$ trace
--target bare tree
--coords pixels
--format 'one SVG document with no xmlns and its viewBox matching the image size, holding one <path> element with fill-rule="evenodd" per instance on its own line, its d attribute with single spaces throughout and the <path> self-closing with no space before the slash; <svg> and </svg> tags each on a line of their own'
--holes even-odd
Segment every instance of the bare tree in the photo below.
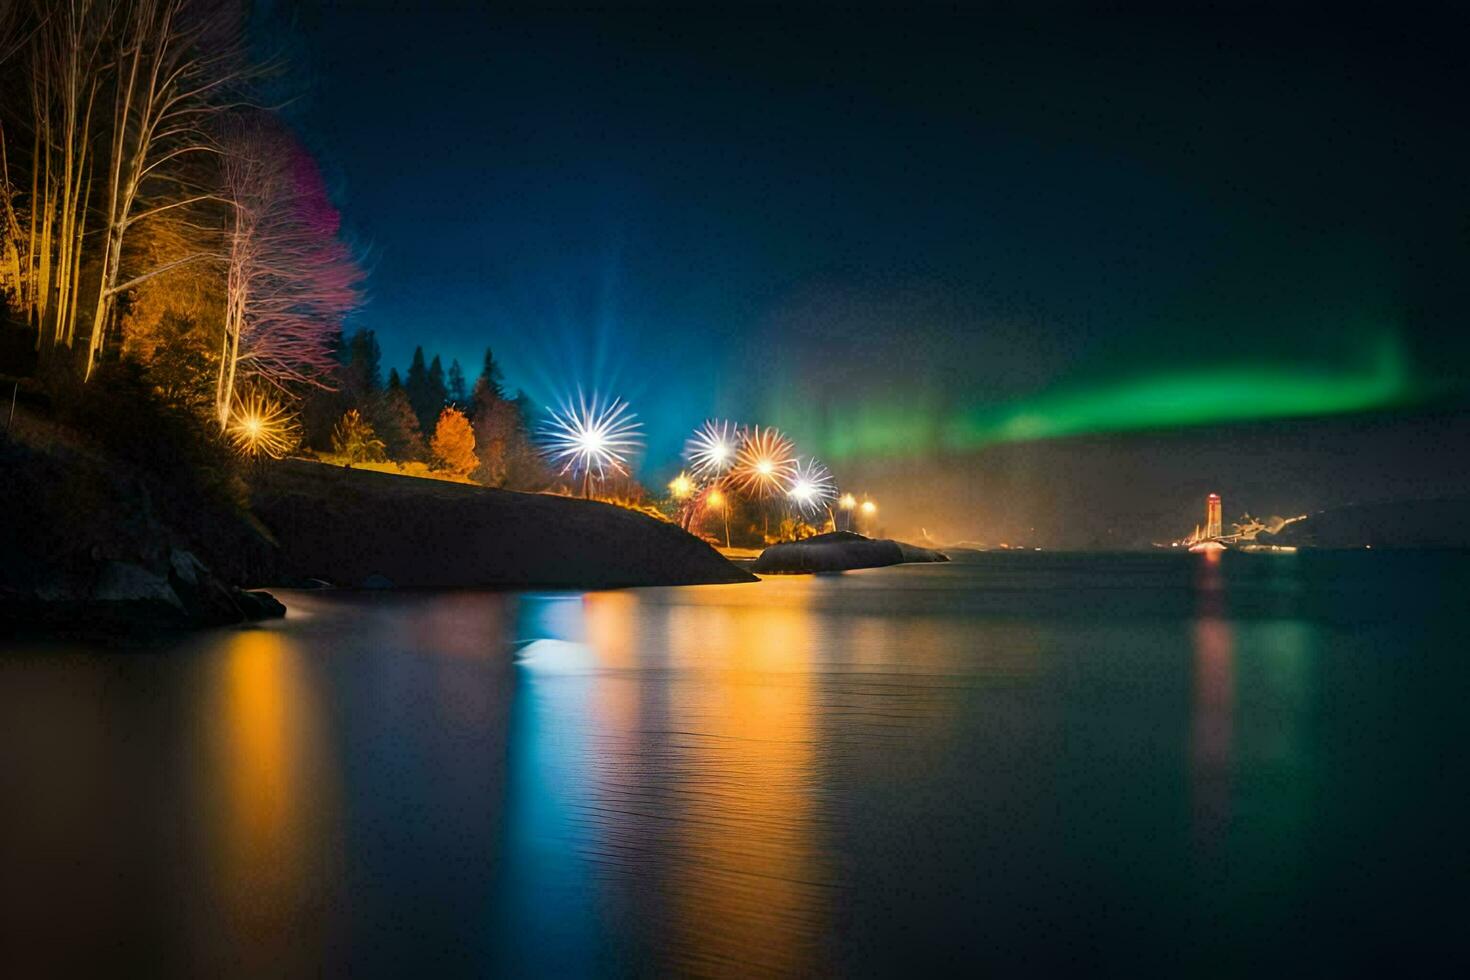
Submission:
<svg viewBox="0 0 1470 980">
<path fill-rule="evenodd" d="M 4 8 L 17 18 L 8 26 L 0 21 L 0 55 L 17 44 L 23 48 L 28 85 L 17 95 L 30 106 L 29 194 L 23 196 L 8 179 L 13 155 L 8 144 L 0 158 L 0 230 L 12 247 L 0 247 L 0 275 L 37 332 L 37 347 L 76 349 L 82 376 L 89 377 L 107 338 L 119 294 L 182 263 L 210 260 L 217 252 L 203 247 L 159 265 L 149 263 L 156 250 L 128 248 L 129 231 L 142 221 L 211 222 L 205 216 L 223 202 L 214 191 L 218 167 L 199 167 L 196 158 L 219 150 L 212 133 L 220 116 L 232 109 L 231 94 L 247 72 L 243 51 L 243 25 L 236 0 L 33 0 L 20 17 L 12 0 Z M 24 210 L 14 202 L 24 196 Z"/>
<path fill-rule="evenodd" d="M 103 344 L 116 295 L 179 264 L 209 258 L 206 249 L 180 256 L 161 266 L 138 270 L 128 279 L 122 280 L 127 232 L 133 224 L 174 210 L 221 200 L 211 190 L 188 181 L 186 163 L 192 155 L 219 150 L 209 124 L 227 107 L 226 93 L 245 76 L 240 24 L 232 7 L 203 0 L 129 0 L 119 13 L 109 166 L 105 188 L 102 264 L 88 344 L 85 374 L 89 375 Z"/>
<path fill-rule="evenodd" d="M 226 269 L 225 307 L 215 408 L 220 425 L 227 425 L 240 383 L 253 376 L 278 387 L 327 386 L 335 363 L 331 342 L 340 332 L 342 320 L 358 303 L 362 272 L 338 234 L 340 221 L 315 162 L 300 144 L 279 125 L 257 117 L 245 123 L 231 139 L 224 167 L 226 191 L 234 209 L 224 257 Z"/>
<path fill-rule="evenodd" d="M 92 181 L 93 112 L 109 68 L 106 49 L 109 29 L 116 12 L 116 3 L 90 0 L 63 0 L 55 4 L 38 0 L 35 15 L 38 22 L 30 43 L 31 99 L 35 146 L 31 162 L 31 212 L 24 305 L 38 331 L 38 346 L 69 345 L 74 332 L 87 210 Z"/>
</svg>

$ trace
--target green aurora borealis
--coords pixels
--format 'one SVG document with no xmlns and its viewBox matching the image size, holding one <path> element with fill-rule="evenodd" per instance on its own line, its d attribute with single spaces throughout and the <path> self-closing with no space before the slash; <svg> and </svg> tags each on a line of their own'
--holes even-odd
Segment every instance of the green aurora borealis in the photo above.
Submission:
<svg viewBox="0 0 1470 980">
<path fill-rule="evenodd" d="M 831 405 L 824 412 L 785 404 L 773 412 L 803 445 L 819 447 L 818 453 L 835 462 L 859 458 L 901 458 L 934 453 L 971 453 L 995 445 L 1088 435 L 1293 418 L 1319 417 L 1390 408 L 1408 403 L 1422 394 L 1398 342 L 1388 333 L 1363 348 L 1359 364 L 1347 366 L 1296 366 L 1266 363 L 1164 368 L 1090 385 L 1065 386 L 998 405 L 948 405 L 931 389 L 911 389 L 898 396 Z"/>
</svg>

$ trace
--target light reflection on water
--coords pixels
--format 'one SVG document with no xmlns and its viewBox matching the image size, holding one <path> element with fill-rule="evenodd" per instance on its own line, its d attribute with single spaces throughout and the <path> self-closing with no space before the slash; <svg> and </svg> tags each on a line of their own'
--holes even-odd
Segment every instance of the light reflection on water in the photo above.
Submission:
<svg viewBox="0 0 1470 980">
<path fill-rule="evenodd" d="M 6 973 L 26 975 L 102 963 L 112 972 L 262 975 L 313 973 L 798 975 L 948 969 L 973 961 L 1038 969 L 1088 965 L 1225 973 L 1261 961 L 1354 964 L 1426 920 L 1434 820 L 1454 821 L 1453 787 L 1427 748 L 1466 734 L 1433 695 L 1463 678 L 1450 600 L 1465 587 L 1464 563 L 1418 555 L 1390 569 L 1341 559 L 997 558 L 977 566 L 919 567 L 728 586 L 575 594 L 289 594 L 286 622 L 122 650 L 77 644 L 17 646 L 0 659 L 0 787 L 11 802 L 3 827 Z M 1342 933 L 1341 922 L 1370 912 L 1374 928 Z"/>
<path fill-rule="evenodd" d="M 332 857 L 326 816 L 337 811 L 334 785 L 337 775 L 322 732 L 321 691 L 305 676 L 307 661 L 290 638 L 278 631 L 235 631 L 204 664 L 199 741 L 208 768 L 193 810 L 206 818 L 195 824 L 201 838 L 193 843 L 210 866 L 207 882 L 214 892 L 198 898 L 216 912 L 212 924 L 222 935 L 212 935 L 191 954 L 207 964 L 224 945 L 232 955 L 209 964 L 215 969 L 243 968 L 251 972 L 268 972 L 282 965 L 273 956 L 277 936 L 299 929 L 318 904 L 316 890 Z"/>
<path fill-rule="evenodd" d="M 810 625 L 801 597 L 748 611 L 729 607 L 731 586 L 685 592 L 685 604 L 644 607 L 635 593 L 520 597 L 517 621 L 517 669 L 523 690 L 515 710 L 532 729 L 510 760 L 511 905 L 523 912 L 515 925 L 551 936 L 550 950 L 515 944 L 504 966 L 514 969 L 587 971 L 602 958 L 637 954 L 598 942 L 596 892 L 606 892 L 604 904 L 623 911 L 631 944 L 657 944 L 684 967 L 701 973 L 796 972 L 814 969 L 822 872 L 812 854 L 818 794 L 810 762 L 815 736 Z M 665 882 L 650 874 L 660 865 L 677 870 Z"/>
<path fill-rule="evenodd" d="M 1197 615 L 1193 625 L 1195 688 L 1192 755 L 1196 836 L 1208 851 L 1228 828 L 1234 718 L 1234 636 L 1225 605 L 1225 585 L 1221 569 L 1222 553 L 1211 551 L 1200 554 L 1196 575 Z"/>
</svg>

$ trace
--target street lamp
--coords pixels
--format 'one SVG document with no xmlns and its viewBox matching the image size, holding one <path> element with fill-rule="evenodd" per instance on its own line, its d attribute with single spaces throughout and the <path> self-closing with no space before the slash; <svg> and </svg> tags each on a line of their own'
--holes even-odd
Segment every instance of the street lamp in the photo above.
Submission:
<svg viewBox="0 0 1470 980">
<path fill-rule="evenodd" d="M 694 493 L 694 483 L 685 473 L 682 472 L 669 483 L 668 488 L 674 500 L 681 501 L 688 499 Z"/>
<path fill-rule="evenodd" d="M 857 505 L 856 499 L 852 493 L 847 493 L 842 495 L 839 501 L 839 505 L 841 509 L 847 512 L 846 520 L 847 530 L 852 531 L 852 512 Z"/>
<path fill-rule="evenodd" d="M 871 500 L 864 500 L 861 505 L 861 512 L 865 520 L 868 533 L 872 534 L 872 521 L 878 509 L 876 503 Z"/>
<path fill-rule="evenodd" d="M 717 487 L 711 489 L 706 496 L 706 504 L 710 507 L 721 511 L 723 515 L 727 550 L 730 546 L 730 538 L 728 510 L 726 506 L 726 498 Z"/>
<path fill-rule="evenodd" d="M 694 483 L 687 474 L 681 471 L 668 485 L 668 489 L 673 500 L 678 506 L 679 525 L 687 531 L 692 514 L 692 510 L 688 503 L 696 488 Z"/>
</svg>

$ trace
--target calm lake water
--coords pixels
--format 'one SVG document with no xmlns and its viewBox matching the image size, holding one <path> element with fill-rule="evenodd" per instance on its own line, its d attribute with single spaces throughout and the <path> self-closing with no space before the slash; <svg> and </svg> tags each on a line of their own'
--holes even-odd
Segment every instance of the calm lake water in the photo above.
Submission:
<svg viewBox="0 0 1470 980">
<path fill-rule="evenodd" d="M 133 647 L 11 642 L 0 656 L 0 849 L 5 973 L 19 977 L 100 965 L 108 974 L 299 975 L 875 974 L 992 965 L 1037 972 L 1062 967 L 1199 975 L 1310 969 L 1313 975 L 1361 972 L 1385 956 L 1403 963 L 1455 956 L 1466 917 L 1466 621 L 1470 556 L 1365 554 L 1280 556 L 988 554 L 981 563 L 907 567 L 739 585 L 574 594 L 284 594 L 286 621 Z"/>
</svg>

